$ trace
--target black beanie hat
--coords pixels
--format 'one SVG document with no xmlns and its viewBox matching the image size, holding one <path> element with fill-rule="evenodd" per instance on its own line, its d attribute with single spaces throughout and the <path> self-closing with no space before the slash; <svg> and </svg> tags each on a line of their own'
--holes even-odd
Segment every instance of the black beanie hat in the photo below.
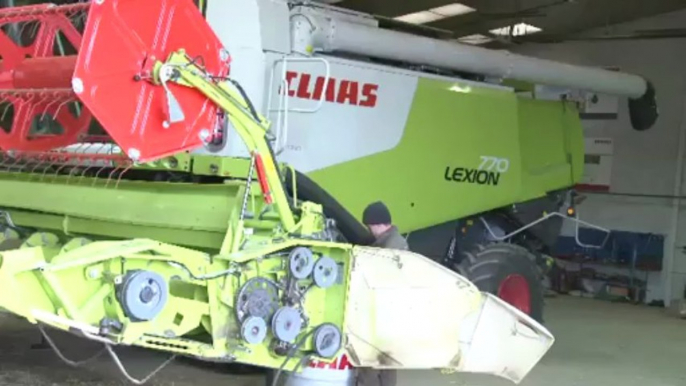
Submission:
<svg viewBox="0 0 686 386">
<path fill-rule="evenodd" d="M 391 215 L 388 209 L 383 202 L 377 201 L 367 206 L 363 214 L 363 223 L 366 225 L 391 224 Z"/>
</svg>

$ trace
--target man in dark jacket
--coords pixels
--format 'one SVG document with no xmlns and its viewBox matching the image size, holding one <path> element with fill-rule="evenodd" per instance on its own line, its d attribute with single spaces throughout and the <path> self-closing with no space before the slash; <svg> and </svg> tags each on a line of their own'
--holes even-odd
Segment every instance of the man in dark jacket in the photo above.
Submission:
<svg viewBox="0 0 686 386">
<path fill-rule="evenodd" d="M 406 250 L 410 249 L 405 239 L 399 232 L 396 226 L 392 224 L 392 220 L 390 212 L 384 203 L 378 201 L 367 206 L 363 213 L 363 222 L 369 229 L 375 238 L 374 246 L 384 248 Z"/>
<path fill-rule="evenodd" d="M 363 223 L 367 226 L 374 237 L 375 241 L 372 246 L 383 248 L 405 250 L 409 250 L 408 244 L 405 239 L 399 232 L 397 227 L 392 224 L 391 214 L 386 205 L 381 202 L 376 202 L 371 204 L 364 210 L 363 217 Z M 368 368 L 363 368 L 358 370 L 356 386 L 395 386 L 397 382 L 397 370 L 379 370 Z"/>
</svg>

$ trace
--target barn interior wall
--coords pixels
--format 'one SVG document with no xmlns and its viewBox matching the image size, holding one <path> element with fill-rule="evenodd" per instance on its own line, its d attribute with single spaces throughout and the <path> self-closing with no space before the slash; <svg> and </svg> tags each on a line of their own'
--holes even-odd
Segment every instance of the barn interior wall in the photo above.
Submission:
<svg viewBox="0 0 686 386">
<path fill-rule="evenodd" d="M 580 216 L 585 220 L 615 230 L 658 233 L 666 236 L 663 272 L 650 275 L 647 300 L 663 300 L 669 305 L 670 300 L 683 297 L 686 281 L 686 210 L 684 178 L 684 134 L 686 127 L 686 53 L 686 38 L 671 39 L 594 41 L 570 41 L 552 44 L 526 44 L 510 50 L 523 54 L 584 65 L 619 67 L 620 70 L 641 75 L 649 79 L 657 90 L 660 119 L 650 131 L 638 132 L 630 127 L 626 103 L 621 102 L 618 119 L 593 124 L 585 129 L 585 135 L 591 137 L 611 137 L 615 143 L 609 194 L 589 194 L 579 208 Z M 591 32 L 612 34 L 628 33 L 643 29 L 681 28 L 686 22 L 686 10 L 605 28 Z M 565 233 L 573 233 L 573 227 L 565 227 Z"/>
</svg>

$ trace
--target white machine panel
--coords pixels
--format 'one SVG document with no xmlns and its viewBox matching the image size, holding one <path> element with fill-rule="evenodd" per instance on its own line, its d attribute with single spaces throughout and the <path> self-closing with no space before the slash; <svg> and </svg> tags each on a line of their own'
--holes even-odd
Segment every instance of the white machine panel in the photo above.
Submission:
<svg viewBox="0 0 686 386">
<path fill-rule="evenodd" d="M 271 103 L 269 115 L 278 138 L 275 148 L 278 159 L 290 163 L 305 173 L 373 154 L 389 150 L 398 145 L 402 137 L 418 81 L 417 77 L 409 72 L 335 58 L 312 58 L 286 62 L 285 76 L 282 62 L 276 64 L 274 80 L 271 89 Z M 284 77 L 288 84 L 287 97 L 285 88 L 279 82 Z"/>
</svg>

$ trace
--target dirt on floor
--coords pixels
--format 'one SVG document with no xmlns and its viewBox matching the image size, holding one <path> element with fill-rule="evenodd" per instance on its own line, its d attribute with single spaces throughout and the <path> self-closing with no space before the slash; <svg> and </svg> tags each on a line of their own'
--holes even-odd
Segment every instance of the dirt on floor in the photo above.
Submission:
<svg viewBox="0 0 686 386">
<path fill-rule="evenodd" d="M 124 378 L 108 354 L 104 352 L 94 360 L 76 368 L 66 364 L 48 347 L 41 346 L 41 335 L 37 328 L 11 315 L 0 314 L 0 386 L 21 385 L 43 386 L 130 385 L 134 384 Z M 197 386 L 229 385 L 234 386 L 264 386 L 264 377 L 261 372 L 233 365 L 209 363 L 185 358 L 177 358 L 153 377 L 146 385 Z M 168 355 L 135 348 L 116 348 L 116 352 L 132 377 L 142 379 L 168 359 Z M 62 352 L 64 356 L 73 361 L 79 361 L 89 358 L 102 351 L 102 345 L 60 332 L 48 330 L 49 335 Z"/>
<path fill-rule="evenodd" d="M 546 311 L 546 325 L 556 337 L 556 344 L 520 386 L 600 386 L 611 385 L 634 386 L 686 386 L 686 374 L 683 364 L 686 353 L 686 321 L 670 315 L 662 309 L 561 296 L 548 300 Z M 0 386 L 23 385 L 44 386 L 129 385 L 107 354 L 80 368 L 74 368 L 65 364 L 49 349 L 32 349 L 30 345 L 41 342 L 39 331 L 33 326 L 14 317 L 0 314 Z M 200 386 L 265 386 L 263 374 L 237 374 L 238 368 L 223 364 L 209 364 L 186 359 L 177 359 L 149 381 L 147 385 Z M 437 371 L 404 371 L 399 373 L 397 386 L 506 386 L 512 383 L 490 376 L 465 374 L 444 375 Z M 134 377 L 142 378 L 168 358 L 163 354 L 133 348 L 118 348 L 121 359 Z M 100 350 L 99 345 L 68 335 L 51 332 L 64 354 L 74 360 L 87 358 Z"/>
</svg>

